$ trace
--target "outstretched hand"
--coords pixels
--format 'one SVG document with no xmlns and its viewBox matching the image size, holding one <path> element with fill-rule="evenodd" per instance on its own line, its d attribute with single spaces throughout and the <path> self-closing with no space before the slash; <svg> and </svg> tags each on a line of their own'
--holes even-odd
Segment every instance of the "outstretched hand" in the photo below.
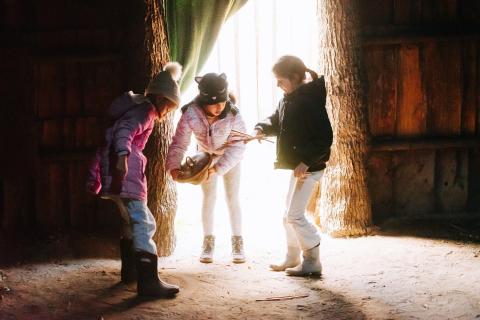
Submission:
<svg viewBox="0 0 480 320">
<path fill-rule="evenodd" d="M 262 141 L 266 136 L 263 132 L 262 130 L 256 129 L 255 129 L 252 135 L 253 137 L 253 139 L 251 140 L 258 139 L 256 140 L 260 143 L 262 143 Z"/>
<path fill-rule="evenodd" d="M 215 173 L 216 175 L 216 168 L 214 167 L 212 167 L 208 169 L 208 175 L 206 179 L 207 182 Z"/>
<path fill-rule="evenodd" d="M 294 176 L 297 178 L 302 179 L 306 177 L 309 174 L 307 170 L 308 170 L 308 166 L 302 162 L 294 169 Z"/>
</svg>

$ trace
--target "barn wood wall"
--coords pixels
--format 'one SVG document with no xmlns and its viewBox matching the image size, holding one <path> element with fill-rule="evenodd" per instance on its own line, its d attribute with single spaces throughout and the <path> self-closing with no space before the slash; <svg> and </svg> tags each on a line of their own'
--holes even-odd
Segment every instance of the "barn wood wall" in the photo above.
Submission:
<svg viewBox="0 0 480 320">
<path fill-rule="evenodd" d="M 41 1 L 17 1 L 1 0 L 0 5 L 0 32 L 2 39 L 0 46 L 0 82 L 2 131 L 4 152 L 0 174 L 0 227 L 3 232 L 34 229 L 49 232 L 79 230 L 118 229 L 118 221 L 111 203 L 97 200 L 86 194 L 84 189 L 87 167 L 93 151 L 102 141 L 104 113 L 114 97 L 128 89 L 139 90 L 144 87 L 143 62 L 137 58 L 143 55 L 143 24 L 142 7 L 134 1 L 84 1 L 53 0 Z"/>
<path fill-rule="evenodd" d="M 478 214 L 480 208 L 479 143 L 479 60 L 480 2 L 465 0 L 361 0 L 363 49 L 366 72 L 369 129 L 372 137 L 372 147 L 368 163 L 370 189 L 372 197 L 374 221 L 378 223 L 392 217 L 408 217 L 422 215 Z"/>
<path fill-rule="evenodd" d="M 146 80 L 143 70 L 143 22 L 142 9 L 136 1 L 69 1 L 65 0 L 25 1 L 0 0 L 0 78 L 2 151 L 0 174 L 0 227 L 3 232 L 35 228 L 48 231 L 63 230 L 92 230 L 100 227 L 112 228 L 112 221 L 117 221 L 111 204 L 93 199 L 84 193 L 83 187 L 88 160 L 95 145 L 100 141 L 103 110 L 116 95 L 128 89 L 142 91 Z M 361 7 L 370 130 L 373 140 L 369 163 L 369 184 L 373 202 L 374 221 L 378 223 L 390 217 L 480 211 L 480 153 L 478 148 L 479 122 L 479 32 L 480 2 L 472 0 L 361 0 Z"/>
</svg>

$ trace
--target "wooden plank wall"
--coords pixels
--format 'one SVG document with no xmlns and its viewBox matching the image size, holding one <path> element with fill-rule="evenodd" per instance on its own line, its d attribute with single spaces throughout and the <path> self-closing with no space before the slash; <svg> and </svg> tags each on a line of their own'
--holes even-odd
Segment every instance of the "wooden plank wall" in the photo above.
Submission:
<svg viewBox="0 0 480 320">
<path fill-rule="evenodd" d="M 16 156 L 5 163 L 0 173 L 1 181 L 1 203 L 0 226 L 7 231 L 32 228 L 47 231 L 89 230 L 118 225 L 112 205 L 94 199 L 86 194 L 84 188 L 87 168 L 92 151 L 102 142 L 104 114 L 113 98 L 127 89 L 125 75 L 125 1 L 81 1 L 51 0 L 38 2 L 0 1 L 1 22 L 0 32 L 9 41 L 3 41 L 0 50 L 0 69 L 2 74 L 14 75 L 0 83 L 3 100 L 2 113 L 7 108 L 13 109 L 12 113 L 2 118 L 2 132 L 16 141 L 6 141 L 6 149 L 15 150 Z"/>
<path fill-rule="evenodd" d="M 370 189 L 373 203 L 374 220 L 377 224 L 391 217 L 405 217 L 422 215 L 465 214 L 478 214 L 480 209 L 478 141 L 479 135 L 479 105 L 480 2 L 463 0 L 360 0 L 362 11 L 362 31 L 364 42 L 364 58 L 368 82 L 367 86 L 369 121 L 369 127 L 372 138 L 372 150 L 368 161 Z"/>
</svg>

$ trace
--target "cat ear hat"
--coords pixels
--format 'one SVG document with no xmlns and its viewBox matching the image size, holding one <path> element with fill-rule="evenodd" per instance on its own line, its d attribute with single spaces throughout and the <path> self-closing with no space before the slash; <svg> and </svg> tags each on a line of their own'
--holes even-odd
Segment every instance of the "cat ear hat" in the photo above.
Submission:
<svg viewBox="0 0 480 320">
<path fill-rule="evenodd" d="M 198 84 L 199 94 L 197 97 L 197 101 L 199 101 L 201 105 L 210 105 L 222 102 L 227 101 L 229 96 L 228 93 L 228 84 L 226 75 L 223 73 L 219 74 L 215 73 L 208 73 L 203 76 L 199 76 L 195 77 L 195 80 Z"/>
</svg>

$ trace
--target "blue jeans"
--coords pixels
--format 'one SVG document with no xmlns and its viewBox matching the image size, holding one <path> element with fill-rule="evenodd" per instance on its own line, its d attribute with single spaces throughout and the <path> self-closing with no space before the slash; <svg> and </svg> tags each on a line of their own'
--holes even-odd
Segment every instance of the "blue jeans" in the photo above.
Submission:
<svg viewBox="0 0 480 320">
<path fill-rule="evenodd" d="M 154 217 L 148 207 L 146 201 L 130 199 L 122 199 L 125 205 L 129 214 L 132 231 L 133 244 L 135 251 L 145 251 L 157 255 L 157 248 L 153 238 L 156 228 L 156 222 Z"/>
</svg>

